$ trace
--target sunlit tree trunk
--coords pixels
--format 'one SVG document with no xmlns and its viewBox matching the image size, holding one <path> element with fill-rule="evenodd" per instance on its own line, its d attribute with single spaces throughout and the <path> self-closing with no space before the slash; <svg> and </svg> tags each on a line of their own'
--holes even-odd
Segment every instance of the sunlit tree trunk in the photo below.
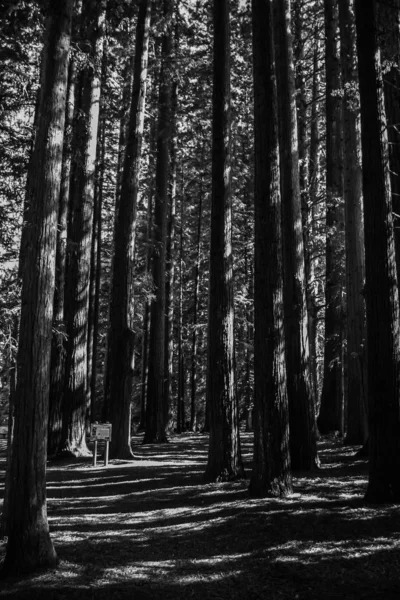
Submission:
<svg viewBox="0 0 400 600">
<path fill-rule="evenodd" d="M 133 278 L 137 207 L 139 183 L 146 89 L 149 38 L 150 30 L 151 4 L 150 0 L 142 0 L 139 9 L 136 33 L 134 76 L 128 138 L 121 187 L 121 194 L 116 218 L 110 312 L 110 329 L 108 341 L 107 377 L 109 381 L 107 388 L 108 394 L 109 417 L 113 428 L 110 454 L 116 458 L 132 458 L 131 441 L 131 410 L 134 358 L 133 301 Z"/>
<path fill-rule="evenodd" d="M 338 13 L 337 0 L 324 0 L 325 18 L 326 114 L 326 271 L 325 296 L 325 328 L 324 371 L 320 410 L 317 423 L 319 430 L 323 435 L 335 431 L 342 432 L 343 400 L 342 370 L 343 366 L 342 354 L 343 338 L 343 296 L 344 278 L 342 266 L 342 259 L 344 243 L 344 227 L 342 202 L 343 194 L 342 112 L 340 59 L 337 41 Z"/>
<path fill-rule="evenodd" d="M 371 503 L 400 502 L 400 410 L 399 401 L 400 379 L 400 312 L 396 264 L 389 167 L 389 154 L 383 93 L 381 55 L 376 32 L 376 4 L 374 0 L 355 0 L 358 63 L 361 106 L 361 131 L 362 151 L 366 281 L 365 288 L 367 328 L 369 418 L 369 480 L 365 499 Z"/>
<path fill-rule="evenodd" d="M 63 422 L 63 450 L 76 456 L 84 456 L 89 454 L 86 439 L 87 416 L 89 411 L 87 387 L 87 352 L 90 264 L 93 225 L 95 170 L 101 84 L 100 74 L 103 54 L 106 0 L 99 2 L 89 0 L 83 4 L 82 17 L 82 33 L 87 44 L 88 59 L 79 74 L 74 129 L 74 161 L 72 166 L 70 235 L 71 251 L 68 256 L 67 263 L 66 314 L 68 340 L 67 344 L 65 400 Z"/>
<path fill-rule="evenodd" d="M 254 288 L 254 369 L 255 385 L 254 428 L 254 462 L 249 491 L 253 496 L 286 496 L 292 490 L 289 443 L 289 413 L 285 356 L 282 247 L 277 92 L 274 49 L 273 1 L 252 0 L 254 91 L 255 173 L 255 259 Z"/>
<path fill-rule="evenodd" d="M 39 103 L 38 126 L 31 163 L 31 178 L 27 194 L 30 207 L 29 220 L 24 226 L 29 230 L 26 237 L 27 250 L 22 267 L 22 295 L 17 367 L 17 380 L 15 394 L 15 418 L 7 530 L 8 536 L 3 573 L 9 575 L 32 571 L 37 568 L 53 568 L 58 560 L 50 537 L 47 517 L 46 480 L 48 409 L 50 372 L 51 336 L 55 279 L 56 234 L 58 214 L 68 72 L 68 56 L 70 44 L 72 0 L 50 0 L 46 25 L 47 36 L 42 59 L 41 89 Z"/>
<path fill-rule="evenodd" d="M 290 0 L 274 0 L 276 64 L 279 102 L 278 106 L 280 150 L 280 173 L 282 204 L 283 244 L 284 317 L 288 399 L 289 403 L 291 464 L 293 469 L 313 469 L 318 463 L 316 443 L 316 426 L 310 376 L 307 305 L 300 186 L 295 83 L 291 32 Z"/>
<path fill-rule="evenodd" d="M 241 457 L 238 422 L 238 406 L 235 365 L 232 235 L 231 159 L 230 69 L 230 45 L 229 0 L 213 0 L 213 22 L 214 26 L 213 39 L 213 107 L 212 130 L 212 184 L 209 305 L 208 329 L 207 380 L 207 396 L 210 432 L 208 456 L 205 478 L 209 481 L 235 479 L 244 475 Z"/>
<path fill-rule="evenodd" d="M 69 207 L 69 199 L 71 164 L 71 137 L 75 102 L 76 82 L 76 61 L 71 57 L 69 66 L 64 145 L 62 167 L 57 236 L 56 266 L 52 342 L 50 381 L 49 408 L 48 455 L 56 454 L 62 448 L 62 425 L 64 402 L 66 342 L 65 303 L 65 286 L 67 251 L 67 227 Z"/>
</svg>

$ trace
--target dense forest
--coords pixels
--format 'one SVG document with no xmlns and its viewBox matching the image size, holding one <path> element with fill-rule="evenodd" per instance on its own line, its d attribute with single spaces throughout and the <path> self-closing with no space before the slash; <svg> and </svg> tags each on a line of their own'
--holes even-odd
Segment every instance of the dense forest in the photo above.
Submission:
<svg viewBox="0 0 400 600">
<path fill-rule="evenodd" d="M 317 472 L 320 467 L 317 442 L 324 436 L 335 436 L 370 460 L 365 502 L 375 504 L 400 503 L 400 309 L 398 283 L 400 268 L 400 0 L 0 0 L 0 424 L 7 433 L 7 463 L 1 528 L 7 540 L 3 572 L 18 573 L 58 564 L 47 520 L 46 469 L 49 460 L 91 457 L 90 423 L 111 423 L 110 460 L 136 460 L 131 436 L 141 435 L 143 444 L 165 444 L 175 435 L 202 432 L 209 440 L 204 482 L 230 482 L 245 478 L 240 436 L 251 432 L 254 439 L 248 494 L 252 498 L 285 498 L 293 494 L 292 474 Z"/>
</svg>

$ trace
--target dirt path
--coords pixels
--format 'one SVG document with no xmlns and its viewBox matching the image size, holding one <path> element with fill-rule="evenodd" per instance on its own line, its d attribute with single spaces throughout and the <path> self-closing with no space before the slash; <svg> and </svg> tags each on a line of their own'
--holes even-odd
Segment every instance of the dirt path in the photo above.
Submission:
<svg viewBox="0 0 400 600">
<path fill-rule="evenodd" d="M 108 468 L 93 468 L 87 460 L 50 464 L 48 471 L 48 509 L 51 532 L 60 560 L 58 570 L 15 581 L 0 582 L 0 598 L 81 599 L 153 599 L 158 600 L 193 599 L 298 599 L 302 600 L 349 599 L 400 599 L 400 506 L 370 507 L 362 502 L 368 474 L 365 462 L 353 458 L 355 448 L 343 447 L 333 440 L 319 443 L 323 468 L 313 477 L 295 477 L 294 494 L 287 500 L 250 500 L 247 493 L 248 482 L 203 485 L 201 477 L 204 471 L 207 451 L 207 437 L 199 434 L 174 437 L 166 446 L 141 446 L 139 438 L 135 438 L 135 453 L 142 459 L 134 461 L 112 461 Z M 243 444 L 246 467 L 251 467 L 251 435 L 245 434 Z M 0 457 L 1 485 L 4 485 L 4 446 Z M 5 540 L 0 540 L 0 559 L 4 556 Z"/>
</svg>

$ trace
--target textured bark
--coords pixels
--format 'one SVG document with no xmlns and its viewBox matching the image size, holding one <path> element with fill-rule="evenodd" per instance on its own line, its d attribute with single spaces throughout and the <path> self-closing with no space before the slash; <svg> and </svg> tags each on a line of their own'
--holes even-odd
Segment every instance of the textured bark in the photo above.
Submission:
<svg viewBox="0 0 400 600">
<path fill-rule="evenodd" d="M 174 345 L 173 326 L 174 320 L 175 296 L 174 291 L 175 285 L 175 267 L 176 263 L 175 250 L 175 227 L 177 184 L 177 131 L 176 116 L 178 100 L 178 81 L 174 80 L 172 89 L 171 112 L 171 126 L 172 130 L 170 148 L 170 182 L 169 205 L 169 213 L 167 227 L 166 264 L 166 293 L 165 330 L 165 364 L 164 368 L 165 374 L 165 399 L 164 403 L 165 409 L 165 420 L 167 432 L 172 428 L 172 394 L 173 372 Z M 176 46 L 178 38 L 176 32 L 175 37 L 175 46 Z"/>
<path fill-rule="evenodd" d="M 368 436 L 367 426 L 366 362 L 365 341 L 365 303 L 362 293 L 364 281 L 364 243 L 362 213 L 361 149 L 356 99 L 354 91 L 357 87 L 355 53 L 354 16 L 351 11 L 350 0 L 339 0 L 339 12 L 341 51 L 341 60 L 344 92 L 343 107 L 344 151 L 344 183 L 346 274 L 346 317 L 347 361 L 345 386 L 347 386 L 347 421 L 346 442 L 350 444 L 363 444 Z"/>
<path fill-rule="evenodd" d="M 384 81 L 384 92 L 388 131 L 390 168 L 393 213 L 397 271 L 399 278 L 400 270 L 400 0 L 392 0 L 388 2 L 378 2 L 377 7 L 377 28 L 385 70 L 383 77 Z"/>
<path fill-rule="evenodd" d="M 381 55 L 376 34 L 376 3 L 372 0 L 355 0 L 361 111 L 361 125 L 363 184 L 363 197 L 365 232 L 366 298 L 368 371 L 369 417 L 369 480 L 365 499 L 371 503 L 400 502 L 400 412 L 399 408 L 400 372 L 400 339 L 399 322 L 400 316 L 391 195 L 388 142 L 384 106 Z"/>
<path fill-rule="evenodd" d="M 190 430 L 195 432 L 197 424 L 196 403 L 197 369 L 198 341 L 198 334 L 197 330 L 198 324 L 199 293 L 200 275 L 201 251 L 201 243 L 203 203 L 203 175 L 201 175 L 199 194 L 199 202 L 197 226 L 196 261 L 194 269 L 193 296 L 193 327 L 191 349 L 191 366 L 190 379 L 191 391 L 190 414 Z M 203 148 L 203 163 L 204 161 L 204 146 Z"/>
<path fill-rule="evenodd" d="M 67 345 L 65 404 L 63 420 L 63 450 L 76 456 L 90 455 L 86 442 L 87 419 L 89 412 L 87 382 L 87 355 L 90 272 L 94 206 L 94 184 L 101 83 L 100 77 L 104 42 L 105 8 L 106 1 L 87 0 L 83 5 L 82 14 L 82 33 L 89 59 L 82 68 L 78 77 L 79 83 L 76 104 L 73 147 L 75 155 L 72 166 L 71 187 L 71 217 L 69 225 L 69 239 L 71 248 L 67 258 L 66 316 L 68 340 Z"/>
<path fill-rule="evenodd" d="M 277 90 L 274 47 L 273 5 L 271 1 L 253 0 L 252 6 L 254 85 L 255 177 L 255 222 L 254 325 L 254 367 L 255 385 L 254 428 L 254 462 L 249 491 L 253 496 L 286 496 L 292 490 L 289 443 L 289 417 L 285 355 L 282 257 L 281 214 L 279 159 Z"/>
<path fill-rule="evenodd" d="M 210 481 L 234 479 L 244 475 L 241 457 L 238 423 L 238 405 L 235 366 L 232 235 L 232 217 L 230 135 L 230 49 L 229 0 L 214 0 L 213 7 L 213 61 L 212 173 L 210 272 L 207 367 L 207 398 L 210 433 L 207 465 L 205 475 L 206 480 Z"/>
<path fill-rule="evenodd" d="M 49 532 L 47 516 L 46 487 L 46 476 L 48 409 L 50 370 L 51 336 L 55 274 L 56 237 L 64 129 L 72 6 L 72 1 L 50 0 L 46 27 L 47 37 L 42 59 L 41 92 L 39 103 L 38 127 L 31 163 L 31 176 L 28 189 L 29 219 L 25 226 L 28 230 L 26 238 L 27 250 L 22 267 L 22 297 L 17 365 L 17 381 L 15 393 L 15 417 L 8 519 L 7 525 L 8 537 L 3 573 L 8 575 L 56 566 L 57 558 Z"/>
<path fill-rule="evenodd" d="M 320 433 L 325 434 L 336 431 L 342 432 L 343 400 L 342 372 L 343 364 L 342 357 L 343 335 L 343 271 L 342 267 L 343 231 L 343 210 L 342 206 L 343 188 L 342 118 L 342 102 L 340 92 L 340 60 L 337 43 L 338 11 L 337 0 L 324 0 L 325 12 L 325 27 L 326 105 L 326 269 L 325 296 L 325 330 L 324 371 L 320 410 L 317 423 Z"/>
<path fill-rule="evenodd" d="M 156 183 L 154 218 L 154 246 L 152 262 L 152 273 L 155 290 L 155 298 L 151 303 L 150 322 L 149 358 L 147 389 L 146 426 L 144 443 L 167 442 L 165 415 L 169 409 L 165 404 L 164 379 L 165 349 L 165 306 L 166 302 L 165 289 L 166 276 L 165 272 L 168 195 L 168 182 L 170 162 L 171 112 L 172 78 L 171 68 L 173 0 L 164 0 L 163 7 L 163 12 L 166 23 L 166 29 L 163 35 L 161 57 L 162 62 L 160 78 L 157 145 Z"/>
<path fill-rule="evenodd" d="M 177 408 L 177 432 L 182 433 L 185 429 L 185 383 L 184 360 L 183 331 L 183 282 L 184 248 L 183 243 L 185 222 L 184 205 L 185 200 L 182 195 L 180 206 L 180 236 L 179 259 L 179 302 L 178 325 L 177 337 L 178 339 L 178 379 Z"/>
<path fill-rule="evenodd" d="M 280 152 L 280 172 L 282 208 L 283 246 L 285 352 L 287 368 L 287 387 L 289 407 L 291 464 L 293 469 L 310 470 L 318 465 L 316 442 L 316 425 L 310 377 L 308 329 L 308 318 L 306 298 L 306 287 L 300 187 L 296 105 L 296 95 L 291 32 L 290 0 L 274 0 L 276 64 L 279 104 L 278 105 Z"/>
<path fill-rule="evenodd" d="M 65 289 L 67 250 L 67 227 L 69 207 L 69 199 L 71 164 L 71 136 L 75 101 L 76 81 L 76 61 L 71 57 L 69 67 L 67 100 L 65 122 L 65 130 L 60 192 L 57 237 L 56 264 L 56 274 L 54 300 L 50 383 L 49 406 L 48 449 L 48 455 L 56 454 L 62 448 L 62 427 L 65 379 L 66 339 L 65 306 Z"/>
<path fill-rule="evenodd" d="M 116 219 L 114 245 L 113 272 L 110 307 L 110 329 L 108 343 L 107 378 L 109 382 L 107 403 L 109 408 L 109 418 L 113 427 L 113 433 L 110 452 L 114 458 L 132 458 L 131 441 L 131 410 L 134 358 L 133 303 L 133 280 L 138 196 L 146 91 L 149 35 L 150 31 L 151 4 L 150 0 L 143 0 L 140 4 L 136 31 L 134 76 L 128 138 L 121 184 L 121 193 Z"/>
</svg>

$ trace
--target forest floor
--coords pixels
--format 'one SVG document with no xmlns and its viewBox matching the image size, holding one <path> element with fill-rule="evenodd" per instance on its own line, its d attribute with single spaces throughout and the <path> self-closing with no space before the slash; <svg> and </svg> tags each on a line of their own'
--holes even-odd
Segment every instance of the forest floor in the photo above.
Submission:
<svg viewBox="0 0 400 600">
<path fill-rule="evenodd" d="M 113 460 L 106 469 L 100 464 L 95 469 L 87 459 L 48 463 L 48 511 L 51 533 L 60 561 L 58 569 L 23 578 L 0 581 L 0 597 L 22 599 L 89 599 L 178 600 L 182 599 L 237 600 L 292 599 L 305 600 L 348 599 L 400 599 L 400 505 L 370 506 L 362 501 L 367 481 L 367 463 L 355 457 L 356 448 L 345 446 L 337 439 L 325 439 L 318 443 L 322 468 L 313 475 L 299 474 L 294 477 L 294 493 L 288 499 L 250 499 L 247 491 L 248 481 L 206 485 L 202 481 L 207 455 L 207 436 L 199 434 L 173 436 L 167 445 L 141 445 L 141 438 L 134 436 L 134 450 L 139 460 L 129 461 Z M 252 436 L 244 433 L 242 446 L 248 477 L 251 469 Z M 4 486 L 5 447 L 0 452 L 0 486 Z M 5 554 L 5 539 L 0 540 L 0 562 Z"/>
</svg>

